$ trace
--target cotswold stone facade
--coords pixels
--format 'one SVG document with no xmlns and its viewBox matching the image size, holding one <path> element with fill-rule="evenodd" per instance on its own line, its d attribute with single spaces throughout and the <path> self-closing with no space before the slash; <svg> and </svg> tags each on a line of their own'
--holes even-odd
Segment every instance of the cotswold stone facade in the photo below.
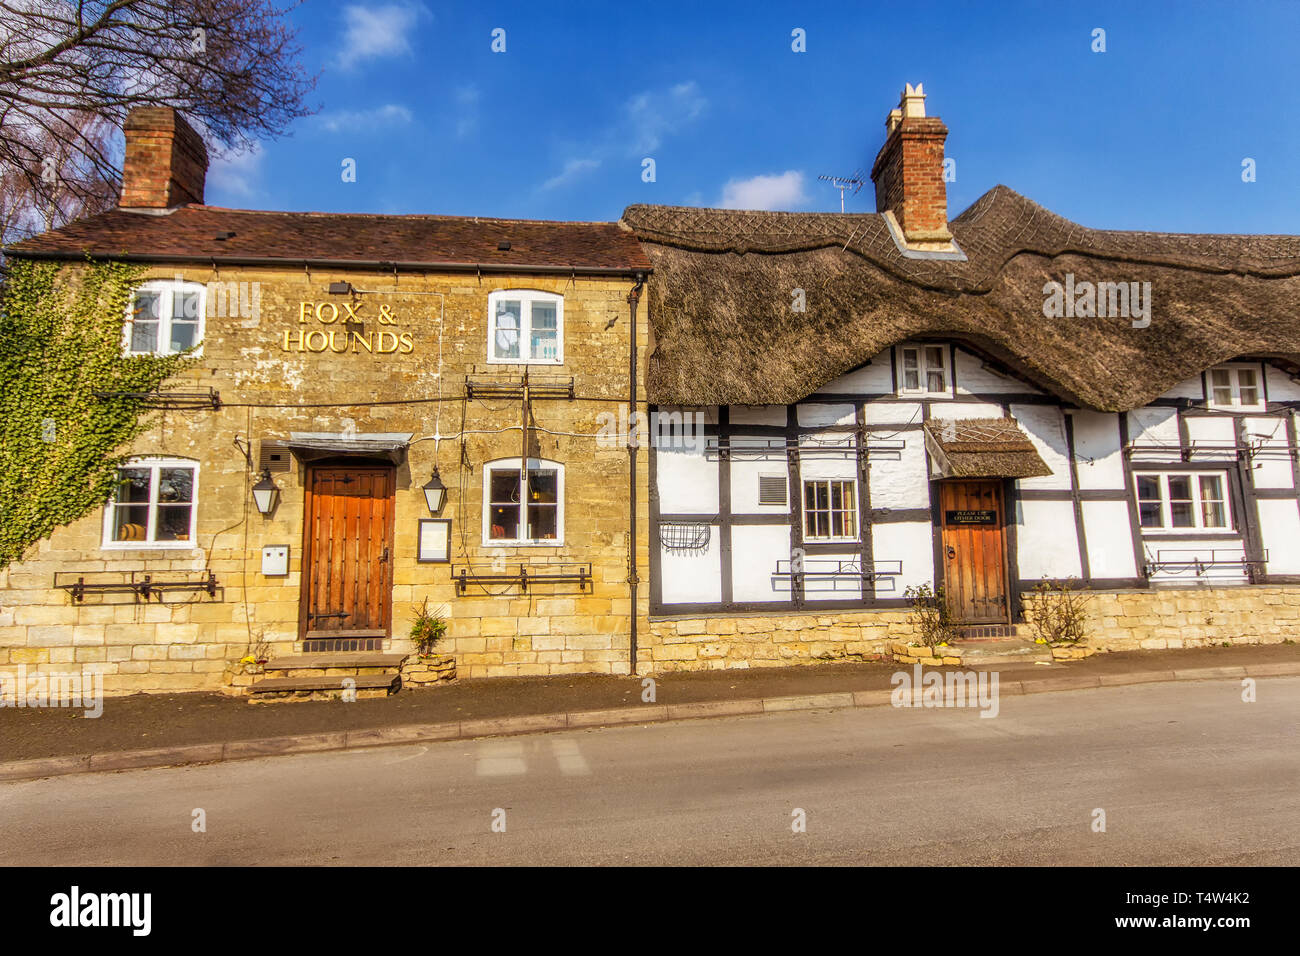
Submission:
<svg viewBox="0 0 1300 956">
<path fill-rule="evenodd" d="M 191 461 L 196 468 L 196 535 L 191 546 L 106 548 L 104 514 L 98 510 L 39 543 L 24 560 L 0 572 L 0 664 L 27 664 L 30 671 L 65 671 L 92 664 L 105 675 L 106 693 L 229 688 L 234 664 L 246 656 L 277 657 L 302 649 L 301 592 L 304 582 L 304 477 L 309 463 L 286 452 L 287 470 L 273 473 L 280 500 L 270 518 L 255 509 L 249 487 L 258 480 L 263 444 L 299 433 L 413 435 L 394 470 L 391 623 L 382 650 L 410 652 L 409 625 L 416 606 L 442 611 L 450 628 L 438 651 L 455 656 L 460 676 L 630 672 L 628 451 L 615 437 L 600 441 L 601 415 L 626 417 L 630 278 L 494 274 L 490 276 L 326 271 L 185 268 L 151 269 L 149 279 L 246 283 L 260 291 L 257 315 L 208 315 L 200 359 L 172 388 L 220 394 L 220 407 L 157 410 L 151 427 L 130 451 L 133 457 Z M 484 465 L 522 455 L 521 398 L 467 394 L 467 381 L 485 387 L 519 380 L 523 367 L 487 364 L 489 293 L 512 288 L 549 292 L 563 298 L 564 363 L 528 369 L 533 382 L 563 382 L 562 394 L 531 399 L 528 455 L 563 465 L 562 545 L 484 545 Z M 364 330 L 410 335 L 411 350 L 385 353 L 284 350 L 285 332 L 331 330 L 315 319 L 315 302 L 340 307 L 351 304 Z M 211 571 L 218 593 L 172 591 L 150 599 L 88 592 L 79 603 L 53 582 L 82 576 L 93 585 L 148 574 L 157 582 L 201 579 Z M 422 488 L 436 464 L 448 491 L 441 517 L 451 521 L 450 563 L 417 561 L 418 521 L 431 517 Z M 522 565 L 538 576 L 556 564 L 591 565 L 585 591 L 572 584 L 471 585 L 461 595 L 451 572 L 514 573 Z M 262 574 L 262 548 L 289 545 L 288 574 Z M 374 292 L 331 296 L 329 286 L 341 282 Z M 382 306 L 396 325 L 376 325 Z M 644 567 L 646 529 L 638 540 Z M 301 303 L 313 304 L 304 323 Z"/>
</svg>

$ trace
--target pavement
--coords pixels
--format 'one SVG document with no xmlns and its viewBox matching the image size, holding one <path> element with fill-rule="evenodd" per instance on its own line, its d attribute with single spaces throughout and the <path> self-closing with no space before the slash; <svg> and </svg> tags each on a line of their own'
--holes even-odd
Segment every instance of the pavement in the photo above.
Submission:
<svg viewBox="0 0 1300 956">
<path fill-rule="evenodd" d="M 654 677 L 653 700 L 646 700 L 646 678 L 595 676 L 478 679 L 400 693 L 388 698 L 350 702 L 310 701 L 251 706 L 245 699 L 218 694 L 137 695 L 105 698 L 102 716 L 87 719 L 79 708 L 0 708 L 0 781 L 68 774 L 227 761 L 270 755 L 351 749 L 417 742 L 563 730 L 583 727 L 746 715 L 797 709 L 887 706 L 892 675 L 908 667 L 891 663 L 838 663 L 821 665 L 663 674 Z M 1082 661 L 996 666 L 1003 695 L 1090 688 L 1134 683 L 1300 674 L 1300 644 L 1276 644 L 1100 654 Z"/>
<path fill-rule="evenodd" d="M 1245 702 L 1237 680 L 1178 681 L 1004 697 L 995 720 L 968 708 L 842 708 L 573 730 L 544 734 L 435 742 L 226 762 L 202 766 L 60 777 L 0 784 L 6 865 L 675 865 L 1275 865 L 1300 865 L 1300 750 L 1295 746 L 1300 700 L 1300 677 L 1259 679 L 1254 702 Z M 1071 931 L 1124 912 L 1100 912 L 1076 886 L 1048 888 L 1028 905 L 1048 908 Z M 1173 889 L 1241 889 L 1227 873 L 1173 885 Z M 959 887 L 944 898 L 964 913 L 970 895 Z M 789 901 L 798 913 L 809 902 L 796 896 Z"/>
</svg>

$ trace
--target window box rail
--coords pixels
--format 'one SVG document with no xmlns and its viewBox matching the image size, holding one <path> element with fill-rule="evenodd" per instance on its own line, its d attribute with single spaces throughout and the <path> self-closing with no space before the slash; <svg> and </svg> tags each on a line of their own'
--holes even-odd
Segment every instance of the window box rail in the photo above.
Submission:
<svg viewBox="0 0 1300 956">
<path fill-rule="evenodd" d="M 156 579 L 153 574 L 142 572 L 56 572 L 53 587 L 68 591 L 74 604 L 81 604 L 90 596 L 131 595 L 135 603 L 148 603 L 154 597 L 161 603 L 168 592 L 205 592 L 212 600 L 225 593 L 212 572 L 181 572 L 179 577 L 165 576 Z"/>
<path fill-rule="evenodd" d="M 516 572 L 483 572 L 474 568 L 462 566 L 452 568 L 452 578 L 456 585 L 457 596 L 464 596 L 471 586 L 490 587 L 504 585 L 519 588 L 521 593 L 526 593 L 531 585 L 577 584 L 579 590 L 585 592 L 594 585 L 591 563 L 568 565 L 544 565 L 531 568 L 521 564 Z"/>
<path fill-rule="evenodd" d="M 1149 557 L 1144 566 L 1147 577 L 1162 572 L 1170 574 L 1179 574 L 1191 571 L 1199 578 L 1208 572 L 1216 570 L 1238 569 L 1245 575 L 1250 576 L 1254 573 L 1263 571 L 1269 559 L 1265 549 L 1262 559 L 1253 560 L 1246 558 L 1241 552 L 1210 549 L 1208 559 L 1204 550 L 1184 549 L 1159 549 L 1154 560 Z"/>
</svg>

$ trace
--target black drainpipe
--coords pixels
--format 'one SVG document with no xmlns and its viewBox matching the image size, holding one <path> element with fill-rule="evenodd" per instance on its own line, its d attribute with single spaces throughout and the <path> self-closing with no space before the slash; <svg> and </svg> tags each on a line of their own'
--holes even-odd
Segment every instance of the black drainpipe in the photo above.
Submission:
<svg viewBox="0 0 1300 956">
<path fill-rule="evenodd" d="M 638 590 L 639 578 L 637 568 L 637 451 L 642 432 L 649 423 L 641 423 L 642 427 L 632 431 L 638 407 L 637 362 L 637 311 L 642 288 L 645 281 L 645 273 L 636 273 L 636 283 L 627 298 L 630 308 L 629 393 L 629 435 L 627 440 L 629 453 L 629 568 L 628 580 L 630 599 L 630 676 L 636 677 L 638 650 Z"/>
</svg>

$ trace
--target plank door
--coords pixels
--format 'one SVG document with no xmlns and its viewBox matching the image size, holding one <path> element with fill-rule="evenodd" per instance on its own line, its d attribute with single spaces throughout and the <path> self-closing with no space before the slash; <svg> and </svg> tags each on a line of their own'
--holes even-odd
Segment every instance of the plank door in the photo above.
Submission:
<svg viewBox="0 0 1300 956">
<path fill-rule="evenodd" d="M 307 639 L 354 637 L 388 637 L 391 623 L 392 552 L 395 468 L 383 466 L 308 466 L 300 637 Z"/>
<path fill-rule="evenodd" d="M 950 606 L 959 621 L 966 623 L 1007 623 L 1009 618 L 1003 495 L 1001 480 L 940 481 L 941 542 L 944 565 L 944 584 Z"/>
</svg>

